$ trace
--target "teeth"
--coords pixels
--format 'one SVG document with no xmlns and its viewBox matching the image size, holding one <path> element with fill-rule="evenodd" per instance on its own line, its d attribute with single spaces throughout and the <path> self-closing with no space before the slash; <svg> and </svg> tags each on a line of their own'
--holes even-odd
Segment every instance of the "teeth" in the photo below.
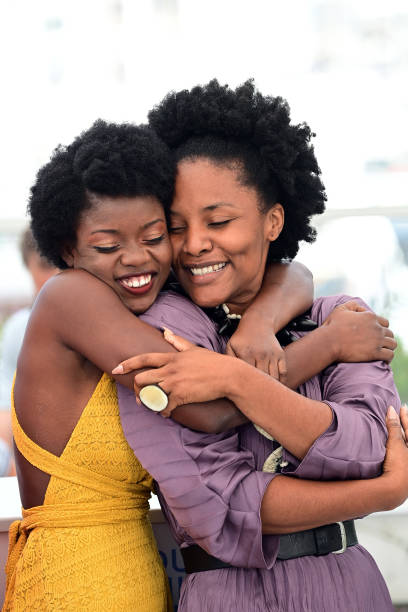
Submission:
<svg viewBox="0 0 408 612">
<path fill-rule="evenodd" d="M 191 273 L 194 275 L 203 275 L 218 271 L 223 268 L 225 267 L 226 263 L 219 263 L 213 265 L 202 267 L 204 268 L 190 268 Z"/>
<path fill-rule="evenodd" d="M 125 279 L 122 280 L 122 283 L 126 286 L 130 288 L 138 288 L 146 285 L 150 283 L 151 279 L 151 275 L 143 275 L 145 276 L 136 277 Z"/>
</svg>

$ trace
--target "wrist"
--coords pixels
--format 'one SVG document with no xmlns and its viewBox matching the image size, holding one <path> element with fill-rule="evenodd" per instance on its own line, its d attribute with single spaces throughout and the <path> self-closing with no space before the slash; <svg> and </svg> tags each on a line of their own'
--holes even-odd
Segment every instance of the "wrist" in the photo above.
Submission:
<svg viewBox="0 0 408 612">
<path fill-rule="evenodd" d="M 322 346 L 330 361 L 330 364 L 341 360 L 340 341 L 336 332 L 335 325 L 334 327 L 329 321 L 326 325 L 325 323 L 312 333 L 319 333 L 322 342 Z"/>
<path fill-rule="evenodd" d="M 250 370 L 254 370 L 254 368 L 241 359 L 234 357 L 228 357 L 229 363 L 222 382 L 223 386 L 224 396 L 226 397 L 236 404 L 237 404 L 240 399 L 242 394 L 244 381 L 247 380 L 250 374 Z"/>
<path fill-rule="evenodd" d="M 262 327 L 269 330 L 271 333 L 276 334 L 285 325 L 284 321 L 281 325 L 276 313 L 271 312 L 270 305 L 265 304 L 263 308 L 261 300 L 259 297 L 258 302 L 252 304 L 243 314 L 239 326 L 241 328 L 248 325 L 250 330 L 257 329 L 259 325 L 260 318 L 262 321 Z"/>
<path fill-rule="evenodd" d="M 381 495 L 379 504 L 380 506 L 377 511 L 386 511 L 393 510 L 404 502 L 407 494 L 406 487 L 406 476 L 402 482 L 391 473 L 385 472 L 379 478 L 375 479 L 381 487 Z"/>
</svg>

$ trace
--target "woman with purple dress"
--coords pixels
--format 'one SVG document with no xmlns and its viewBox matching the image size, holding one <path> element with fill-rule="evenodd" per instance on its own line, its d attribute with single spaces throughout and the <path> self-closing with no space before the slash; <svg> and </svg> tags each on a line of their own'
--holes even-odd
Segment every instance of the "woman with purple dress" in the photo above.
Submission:
<svg viewBox="0 0 408 612">
<path fill-rule="evenodd" d="M 393 609 L 386 585 L 373 559 L 357 542 L 352 519 L 367 514 L 366 488 L 374 484 L 368 480 L 380 475 L 387 435 L 385 421 L 388 406 L 401 407 L 389 367 L 383 360 L 371 363 L 335 363 L 309 379 L 307 370 L 298 376 L 299 394 L 243 361 L 198 348 L 176 353 L 149 353 L 123 362 L 115 372 L 154 367 L 136 376 L 137 387 L 157 383 L 169 396 L 169 410 L 181 411 L 177 406 L 228 397 L 251 422 L 236 429 L 217 434 L 203 434 L 184 428 L 171 419 L 164 420 L 134 401 L 131 391 L 118 387 L 122 424 L 127 438 L 136 455 L 158 483 L 163 507 L 177 541 L 181 546 L 188 573 L 180 600 L 180 610 L 310 611 L 384 611 Z M 178 167 L 175 192 L 170 218 L 174 269 L 185 292 L 197 304 L 210 310 L 222 304 L 228 314 L 240 317 L 259 292 L 268 260 L 295 257 L 300 240 L 313 240 L 309 217 L 323 209 L 324 193 L 307 126 L 290 126 L 288 108 L 282 99 L 262 97 L 249 81 L 234 92 L 214 81 L 207 86 L 169 95 L 150 115 L 151 125 L 175 152 Z M 156 302 L 144 317 L 149 323 L 181 332 L 192 342 L 223 352 L 223 339 L 216 348 L 216 327 L 205 315 L 186 303 L 184 317 L 180 317 L 181 297 L 169 296 L 166 305 Z M 344 296 L 316 299 L 309 314 L 323 335 L 328 331 L 332 309 L 350 299 Z M 317 355 L 310 355 L 310 367 L 315 375 Z M 294 331 L 295 338 L 309 334 Z"/>
</svg>

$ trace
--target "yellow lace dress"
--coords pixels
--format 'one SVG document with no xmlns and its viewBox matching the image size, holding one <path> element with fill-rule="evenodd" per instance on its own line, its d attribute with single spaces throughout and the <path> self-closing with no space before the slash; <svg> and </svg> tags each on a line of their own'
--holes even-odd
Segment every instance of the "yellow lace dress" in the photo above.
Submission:
<svg viewBox="0 0 408 612">
<path fill-rule="evenodd" d="M 121 428 L 115 383 L 104 373 L 84 410 L 61 456 L 56 456 L 41 448 L 25 435 L 18 422 L 13 405 L 12 413 L 15 442 L 20 451 L 31 463 L 51 476 L 43 505 L 23 510 L 23 520 L 11 524 L 9 536 L 9 554 L 6 568 L 7 584 L 3 612 L 83 612 L 111 611 L 164 612 L 171 609 L 167 579 L 159 556 L 148 516 L 148 501 L 152 486 L 152 479 L 137 460 L 127 443 Z"/>
</svg>

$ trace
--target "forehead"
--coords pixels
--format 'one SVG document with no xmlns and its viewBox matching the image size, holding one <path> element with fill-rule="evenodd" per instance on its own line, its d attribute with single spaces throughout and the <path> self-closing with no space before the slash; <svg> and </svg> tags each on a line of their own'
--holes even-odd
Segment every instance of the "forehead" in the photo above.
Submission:
<svg viewBox="0 0 408 612">
<path fill-rule="evenodd" d="M 156 198 L 149 196 L 121 197 L 97 196 L 92 196 L 90 199 L 91 207 L 83 211 L 80 220 L 79 228 L 83 228 L 95 225 L 95 224 L 104 226 L 113 224 L 125 227 L 131 222 L 133 229 L 135 225 L 142 227 L 152 219 L 160 219 L 165 220 L 164 210 L 162 205 Z"/>
<path fill-rule="evenodd" d="M 258 196 L 256 189 L 242 184 L 240 177 L 240 170 L 238 165 L 230 164 L 217 164 L 208 159 L 199 159 L 195 160 L 183 160 L 178 165 L 175 188 L 175 194 L 171 210 L 174 215 L 182 211 L 186 213 L 186 209 L 191 212 L 196 209 L 207 210 L 216 204 L 218 208 L 227 207 L 241 209 L 251 207 L 257 208 Z"/>
</svg>

